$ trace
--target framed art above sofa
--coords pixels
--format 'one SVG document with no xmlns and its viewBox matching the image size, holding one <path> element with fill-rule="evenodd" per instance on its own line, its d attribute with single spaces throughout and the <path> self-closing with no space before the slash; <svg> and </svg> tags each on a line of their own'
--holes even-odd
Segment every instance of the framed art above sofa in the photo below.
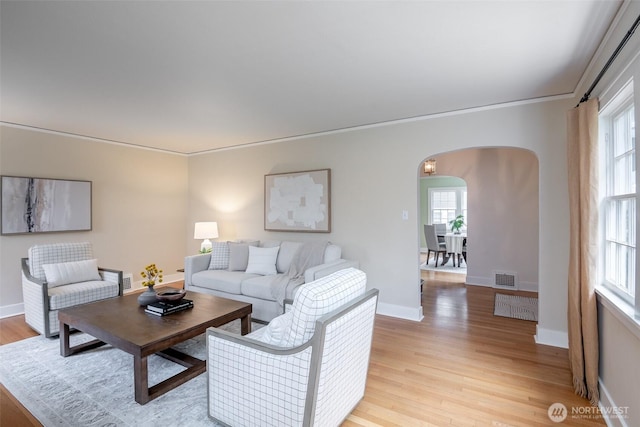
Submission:
<svg viewBox="0 0 640 427">
<path fill-rule="evenodd" d="M 265 196 L 264 229 L 268 231 L 292 231 L 329 233 L 331 229 L 330 187 L 331 183 L 330 169 L 315 170 L 265 175 Z"/>
</svg>

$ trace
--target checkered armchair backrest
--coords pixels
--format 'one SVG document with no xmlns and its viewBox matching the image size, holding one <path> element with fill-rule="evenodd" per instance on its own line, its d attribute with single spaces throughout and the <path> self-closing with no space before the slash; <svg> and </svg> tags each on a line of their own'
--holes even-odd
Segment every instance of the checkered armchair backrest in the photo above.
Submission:
<svg viewBox="0 0 640 427">
<path fill-rule="evenodd" d="M 366 275 L 363 271 L 353 268 L 348 268 L 337 272 L 301 286 L 295 296 L 292 308 L 292 318 L 290 330 L 284 344 L 285 347 L 294 347 L 309 341 L 315 332 L 316 322 L 320 317 L 337 309 L 352 300 L 364 294 L 366 287 Z"/>
<path fill-rule="evenodd" d="M 28 250 L 29 266 L 31 275 L 36 278 L 41 280 L 45 280 L 45 274 L 42 265 L 86 260 L 93 259 L 92 245 L 88 242 L 82 242 L 78 243 L 61 243 L 38 245 L 33 246 Z"/>
</svg>

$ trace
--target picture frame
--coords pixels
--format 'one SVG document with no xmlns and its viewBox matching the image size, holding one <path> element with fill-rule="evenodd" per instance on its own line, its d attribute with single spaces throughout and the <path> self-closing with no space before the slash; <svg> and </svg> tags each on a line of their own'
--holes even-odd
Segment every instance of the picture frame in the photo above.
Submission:
<svg viewBox="0 0 640 427">
<path fill-rule="evenodd" d="M 1 234 L 6 235 L 82 231 L 92 231 L 92 181 L 10 176 L 2 175 L 0 179 L 1 206 L 0 213 Z"/>
<path fill-rule="evenodd" d="M 265 175 L 265 186 L 264 227 L 265 231 L 282 231 L 331 233 L 331 169 L 318 169 L 312 170 Z"/>
</svg>

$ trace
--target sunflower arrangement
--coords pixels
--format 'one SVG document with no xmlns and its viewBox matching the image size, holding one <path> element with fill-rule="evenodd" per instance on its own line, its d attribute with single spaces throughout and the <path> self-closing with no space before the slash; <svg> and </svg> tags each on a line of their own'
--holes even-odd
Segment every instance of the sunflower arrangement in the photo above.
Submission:
<svg viewBox="0 0 640 427">
<path fill-rule="evenodd" d="M 151 264 L 146 266 L 144 271 L 139 274 L 145 279 L 142 283 L 142 286 L 148 286 L 153 287 L 157 283 L 162 283 L 163 279 L 163 270 L 158 269 L 155 264 Z"/>
</svg>

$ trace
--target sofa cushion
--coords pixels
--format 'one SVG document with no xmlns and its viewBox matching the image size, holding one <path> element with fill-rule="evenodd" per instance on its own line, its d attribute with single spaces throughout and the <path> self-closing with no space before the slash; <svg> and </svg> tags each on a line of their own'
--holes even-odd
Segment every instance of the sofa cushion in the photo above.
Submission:
<svg viewBox="0 0 640 427">
<path fill-rule="evenodd" d="M 283 241 L 280 246 L 280 250 L 277 261 L 276 266 L 278 273 L 284 273 L 288 272 L 291 263 L 294 256 L 299 248 L 301 247 L 302 243 L 300 242 Z"/>
<path fill-rule="evenodd" d="M 49 288 L 74 283 L 89 281 L 102 280 L 98 270 L 97 259 L 89 259 L 91 260 L 76 261 L 42 265 Z"/>
<path fill-rule="evenodd" d="M 271 301 L 275 301 L 275 297 L 273 296 L 272 283 L 279 278 L 283 276 L 283 274 L 276 275 L 260 276 L 248 278 L 242 281 L 241 286 L 241 292 L 243 295 L 262 299 Z"/>
<path fill-rule="evenodd" d="M 212 270 L 228 269 L 229 265 L 230 253 L 228 242 L 212 242 L 212 246 L 210 264 L 208 268 Z"/>
<path fill-rule="evenodd" d="M 283 347 L 295 347 L 308 341 L 314 334 L 316 321 L 322 316 L 335 310 L 357 297 L 364 294 L 366 287 L 366 276 L 364 272 L 353 268 L 348 268 L 303 285 L 298 288 L 291 310 L 291 324 L 287 331 L 283 334 L 281 342 L 274 344 Z"/>
<path fill-rule="evenodd" d="M 78 305 L 118 296 L 119 291 L 119 287 L 118 283 L 110 282 L 100 280 L 98 281 L 90 281 L 65 285 L 56 287 L 49 289 L 49 302 L 50 310 L 57 310 Z"/>
<path fill-rule="evenodd" d="M 248 263 L 249 250 L 249 246 L 258 246 L 258 242 L 239 243 L 237 242 L 228 242 L 229 250 L 230 250 L 229 265 L 228 269 L 231 271 L 245 271 L 247 267 Z"/>
<path fill-rule="evenodd" d="M 248 265 L 247 263 L 246 273 L 250 273 L 264 275 L 273 275 L 277 273 L 276 268 L 276 261 L 280 247 L 279 246 L 266 248 L 262 247 L 249 246 Z"/>
<path fill-rule="evenodd" d="M 233 294 L 241 294 L 241 283 L 247 279 L 260 276 L 253 274 L 248 274 L 243 271 L 211 270 L 205 270 L 192 274 L 192 284 L 199 287 L 226 292 Z"/>
<path fill-rule="evenodd" d="M 259 246 L 262 247 L 268 248 L 271 247 L 281 246 L 281 241 L 273 240 L 267 240 L 265 241 L 261 241 Z"/>
</svg>

